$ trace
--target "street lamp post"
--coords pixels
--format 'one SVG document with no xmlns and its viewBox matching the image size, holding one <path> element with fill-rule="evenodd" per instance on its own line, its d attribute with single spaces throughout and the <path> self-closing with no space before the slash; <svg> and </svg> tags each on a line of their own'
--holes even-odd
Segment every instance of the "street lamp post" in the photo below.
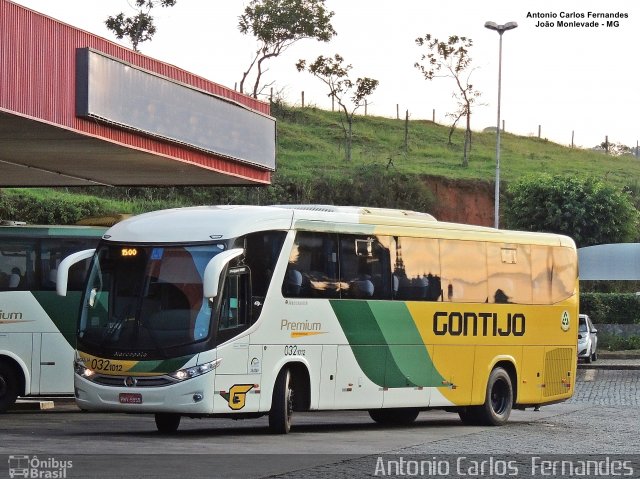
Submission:
<svg viewBox="0 0 640 479">
<path fill-rule="evenodd" d="M 499 206 L 500 184 L 500 144 L 501 128 L 500 124 L 501 90 L 502 46 L 502 36 L 505 31 L 513 29 L 517 27 L 517 22 L 511 22 L 501 25 L 494 23 L 496 22 L 487 21 L 484 26 L 491 30 L 497 31 L 499 35 L 499 60 L 498 83 L 497 117 L 496 157 L 495 197 L 494 202 L 495 207 L 494 212 L 494 225 L 496 229 L 499 228 Z"/>
</svg>

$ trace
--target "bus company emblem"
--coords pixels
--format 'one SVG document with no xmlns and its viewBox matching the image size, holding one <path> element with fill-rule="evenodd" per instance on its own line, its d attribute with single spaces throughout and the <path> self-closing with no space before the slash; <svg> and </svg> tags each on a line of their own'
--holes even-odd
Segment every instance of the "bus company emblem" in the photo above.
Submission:
<svg viewBox="0 0 640 479">
<path fill-rule="evenodd" d="M 220 391 L 220 395 L 228 402 L 230 409 L 235 410 L 239 410 L 245 407 L 246 401 L 246 395 L 250 390 L 254 388 L 254 384 L 236 384 L 231 387 L 228 392 Z"/>
<path fill-rule="evenodd" d="M 565 310 L 562 314 L 561 323 L 561 327 L 564 332 L 568 331 L 570 327 L 570 319 L 569 312 Z"/>
<path fill-rule="evenodd" d="M 127 376 L 124 381 L 125 386 L 128 387 L 135 387 L 137 384 L 137 379 L 133 377 L 129 376 Z"/>
</svg>

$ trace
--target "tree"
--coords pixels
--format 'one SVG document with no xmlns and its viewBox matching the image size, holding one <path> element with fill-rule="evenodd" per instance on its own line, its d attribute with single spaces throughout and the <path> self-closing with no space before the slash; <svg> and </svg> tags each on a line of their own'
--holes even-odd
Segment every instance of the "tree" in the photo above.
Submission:
<svg viewBox="0 0 640 479">
<path fill-rule="evenodd" d="M 115 34 L 118 39 L 122 39 L 126 36 L 131 43 L 134 51 L 138 51 L 138 45 L 143 42 L 151 40 L 156 31 L 156 26 L 154 25 L 153 18 L 150 13 L 155 6 L 170 7 L 175 5 L 178 0 L 135 0 L 134 4 L 137 9 L 137 15 L 128 17 L 122 12 L 115 16 L 110 16 L 105 22 L 107 28 Z"/>
<path fill-rule="evenodd" d="M 420 61 L 413 65 L 421 71 L 426 80 L 432 80 L 438 77 L 451 77 L 456 81 L 457 92 L 453 94 L 459 106 L 454 113 L 447 114 L 454 119 L 449 134 L 449 142 L 451 145 L 451 137 L 458 122 L 462 117 L 466 117 L 466 128 L 465 132 L 462 165 L 468 167 L 468 156 L 471 145 L 471 121 L 472 107 L 481 93 L 474 89 L 473 85 L 469 82 L 473 69 L 469 70 L 472 60 L 468 53 L 473 43 L 471 39 L 454 35 L 449 37 L 446 42 L 439 40 L 426 33 L 425 37 L 420 37 L 415 40 L 416 44 L 421 47 L 427 47 L 428 53 L 422 54 Z"/>
<path fill-rule="evenodd" d="M 343 65 L 344 59 L 337 53 L 333 57 L 319 56 L 314 62 L 307 66 L 306 60 L 299 60 L 296 66 L 299 71 L 306 70 L 324 82 L 329 88 L 328 96 L 333 98 L 338 103 L 341 113 L 340 119 L 345 141 L 345 157 L 347 161 L 351 160 L 354 114 L 364 104 L 367 97 L 377 88 L 379 81 L 368 77 L 359 78 L 354 82 L 348 77 L 353 65 Z M 351 106 L 347 106 L 347 97 L 351 100 Z"/>
<path fill-rule="evenodd" d="M 631 155 L 635 155 L 636 149 L 625 145 L 621 143 L 609 142 L 608 139 L 603 142 L 595 146 L 592 150 L 603 152 L 609 155 L 614 156 Z"/>
<path fill-rule="evenodd" d="M 529 176 L 509 185 L 504 213 L 506 225 L 510 228 L 531 231 L 544 231 L 564 234 L 573 238 L 580 247 L 601 244 L 634 241 L 638 236 L 637 231 L 639 216 L 628 193 L 616 189 L 597 178 L 589 177 L 582 178 L 543 174 L 536 176 Z"/>
<path fill-rule="evenodd" d="M 247 69 L 243 74 L 240 84 L 240 92 L 245 94 L 245 83 L 253 69 L 257 68 L 251 94 L 255 99 L 267 85 L 260 87 L 261 76 L 265 73 L 263 63 L 268 60 L 277 57 L 293 44 L 302 39 L 315 39 L 319 41 L 328 42 L 336 33 L 331 24 L 331 18 L 335 13 L 326 9 L 324 0 L 252 0 L 239 18 L 238 29 L 243 34 L 251 34 L 257 39 L 258 45 L 252 60 Z"/>
</svg>

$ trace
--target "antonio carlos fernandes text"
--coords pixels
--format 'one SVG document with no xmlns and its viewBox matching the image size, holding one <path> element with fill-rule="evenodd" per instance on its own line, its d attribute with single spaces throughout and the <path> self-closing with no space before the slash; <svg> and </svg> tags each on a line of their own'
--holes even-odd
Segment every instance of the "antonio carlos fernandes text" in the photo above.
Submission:
<svg viewBox="0 0 640 479">
<path fill-rule="evenodd" d="M 553 459 L 536 456 L 531 456 L 529 461 L 524 457 L 519 460 L 510 459 L 506 460 L 489 456 L 485 459 L 478 456 L 471 458 L 466 456 L 443 458 L 434 456 L 430 459 L 417 460 L 401 457 L 392 459 L 377 457 L 374 476 L 410 476 L 443 477 L 447 476 L 460 477 L 507 477 L 511 476 L 526 477 L 614 477 L 634 476 L 634 471 L 631 461 L 605 457 L 599 460 L 591 459 Z"/>
</svg>

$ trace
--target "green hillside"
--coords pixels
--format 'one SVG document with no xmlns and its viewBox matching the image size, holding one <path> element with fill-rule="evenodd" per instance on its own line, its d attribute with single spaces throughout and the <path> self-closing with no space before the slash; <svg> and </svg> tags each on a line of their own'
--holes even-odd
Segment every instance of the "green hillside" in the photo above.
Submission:
<svg viewBox="0 0 640 479">
<path fill-rule="evenodd" d="M 405 121 L 379 117 L 357 117 L 354 127 L 354 148 L 353 161 L 348 165 L 344 159 L 343 136 L 339 114 L 313 108 L 302 108 L 279 107 L 275 105 L 274 112 L 278 120 L 278 166 L 280 174 L 304 178 L 319 172 L 330 171 L 340 175 L 350 172 L 358 165 L 375 163 L 385 166 L 392 157 L 394 167 L 406 173 L 493 182 L 495 175 L 495 132 L 474 132 L 469 167 L 461 167 L 463 130 L 457 130 L 453 136 L 453 145 L 448 145 L 449 127 L 422 120 L 410 121 L 408 131 L 408 152 L 404 150 Z M 524 175 L 543 171 L 551 174 L 594 175 L 620 187 L 634 185 L 629 183 L 640 176 L 640 161 L 631 156 L 608 156 L 601 152 L 565 147 L 543 139 L 524 137 L 506 133 L 501 136 L 501 177 L 506 183 Z"/>
<path fill-rule="evenodd" d="M 449 127 L 422 120 L 409 121 L 405 146 L 405 121 L 369 116 L 357 116 L 354 125 L 353 160 L 345 162 L 344 140 L 339 113 L 310 108 L 296 108 L 277 103 L 272 106 L 272 113 L 278 120 L 277 170 L 271 187 L 223 188 L 219 187 L 117 188 L 94 187 L 46 189 L 42 188 L 0 189 L 0 219 L 26 219 L 32 222 L 72 222 L 83 216 L 110 213 L 135 213 L 167 207 L 198 204 L 235 203 L 257 203 L 261 204 L 303 202 L 344 203 L 350 202 L 375 206 L 413 207 L 426 210 L 435 200 L 421 181 L 427 176 L 444 177 L 451 181 L 460 180 L 492 184 L 495 176 L 495 132 L 476 132 L 473 136 L 469 167 L 461 167 L 463 131 L 458 129 L 448 145 Z M 608 156 L 601 152 L 569 148 L 541 139 L 506 134 L 502 135 L 501 178 L 506 183 L 530 174 L 541 173 L 576 175 L 593 175 L 620 188 L 627 188 L 633 192 L 639 192 L 640 161 L 632 156 Z"/>
</svg>

